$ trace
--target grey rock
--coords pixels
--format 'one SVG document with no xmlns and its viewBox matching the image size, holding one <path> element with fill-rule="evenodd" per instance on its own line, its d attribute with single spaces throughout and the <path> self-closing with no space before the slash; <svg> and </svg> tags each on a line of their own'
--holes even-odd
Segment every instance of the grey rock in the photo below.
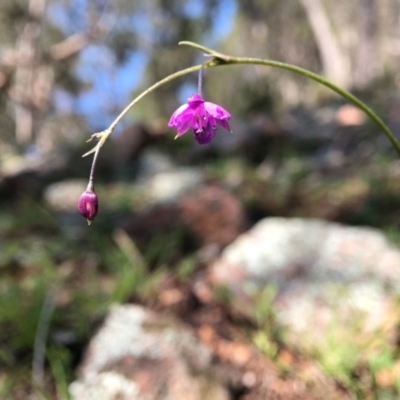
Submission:
<svg viewBox="0 0 400 400">
<path fill-rule="evenodd" d="M 227 390 L 214 376 L 210 350 L 200 343 L 190 331 L 173 320 L 153 313 L 138 305 L 114 306 L 102 327 L 89 344 L 86 355 L 80 368 L 79 379 L 70 385 L 70 393 L 73 400 L 89 399 L 104 400 L 162 400 L 225 400 L 229 398 Z"/>
<path fill-rule="evenodd" d="M 176 169 L 169 171 L 157 173 L 152 177 L 146 180 L 142 185 L 142 189 L 148 199 L 150 204 L 161 203 L 176 200 L 182 195 L 190 191 L 195 189 L 201 185 L 203 181 L 202 173 L 198 170 L 193 168 L 176 168 Z"/>
<path fill-rule="evenodd" d="M 57 182 L 50 185 L 45 189 L 44 194 L 44 198 L 47 204 L 53 208 L 58 211 L 77 211 L 78 200 L 81 195 L 85 191 L 88 182 L 84 180 L 64 180 L 66 181 Z"/>
<path fill-rule="evenodd" d="M 320 220 L 273 218 L 266 218 L 225 248 L 220 258 L 212 265 L 210 273 L 213 284 L 226 286 L 233 295 L 233 303 L 240 311 L 253 316 L 261 300 L 261 294 L 266 287 L 273 287 L 272 305 L 278 322 L 287 329 L 288 339 L 298 346 L 313 346 L 324 341 L 328 330 L 335 323 L 348 329 L 370 331 L 380 326 L 392 304 L 393 296 L 400 293 L 400 251 L 388 242 L 382 233 L 376 229 L 349 227 Z"/>
<path fill-rule="evenodd" d="M 204 182 L 203 174 L 199 169 L 191 167 L 177 167 L 168 155 L 156 151 L 148 150 L 141 155 L 139 172 L 137 180 L 137 190 L 140 190 L 146 198 L 146 205 L 153 205 L 173 201 L 192 190 L 197 188 Z"/>
<path fill-rule="evenodd" d="M 73 382 L 70 386 L 71 399 L 99 400 L 124 399 L 137 399 L 139 395 L 139 389 L 135 382 L 132 381 L 120 374 L 112 371 L 108 371 L 106 372 L 101 372 L 86 381 L 80 382 Z"/>
<path fill-rule="evenodd" d="M 169 155 L 162 153 L 158 151 L 148 149 L 143 151 L 139 161 L 139 171 L 138 180 L 144 180 L 157 174 L 174 169 L 176 166 L 172 159 Z"/>
</svg>

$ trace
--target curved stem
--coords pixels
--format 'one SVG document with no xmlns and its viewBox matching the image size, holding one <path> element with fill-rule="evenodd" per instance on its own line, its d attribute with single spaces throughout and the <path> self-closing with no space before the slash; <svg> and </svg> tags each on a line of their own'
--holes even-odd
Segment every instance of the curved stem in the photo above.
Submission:
<svg viewBox="0 0 400 400">
<path fill-rule="evenodd" d="M 93 148 L 89 151 L 85 153 L 82 157 L 85 157 L 93 153 L 97 153 L 104 144 L 108 138 L 113 132 L 115 128 L 121 120 L 130 110 L 133 106 L 145 96 L 164 84 L 169 82 L 179 77 L 199 70 L 203 67 L 206 67 L 208 63 L 205 63 L 190 67 L 177 72 L 170 75 L 158 82 L 154 84 L 143 92 L 128 104 L 125 108 L 117 117 L 112 123 L 109 128 L 101 132 L 95 134 L 88 140 L 90 141 L 94 138 L 99 140 L 98 144 Z"/>
<path fill-rule="evenodd" d="M 220 60 L 220 64 L 210 65 L 211 67 L 220 65 L 235 64 L 245 64 L 271 66 L 274 67 L 287 70 L 307 77 L 329 88 L 343 97 L 365 112 L 371 119 L 386 135 L 400 156 L 400 144 L 399 142 L 389 128 L 383 121 L 372 109 L 354 95 L 317 74 L 305 69 L 289 64 L 277 61 L 252 58 L 232 57 L 222 54 L 211 49 L 193 42 L 187 41 L 181 41 L 178 45 L 186 45 L 197 49 L 216 57 Z"/>
<path fill-rule="evenodd" d="M 224 65 L 238 65 L 247 64 L 268 66 L 287 70 L 302 75 L 315 81 L 329 88 L 343 97 L 365 112 L 371 119 L 384 133 L 388 138 L 400 156 L 400 144 L 394 135 L 381 118 L 376 115 L 372 109 L 354 95 L 317 74 L 305 69 L 289 64 L 276 61 L 253 58 L 234 57 L 226 55 L 196 43 L 188 41 L 181 41 L 179 45 L 186 45 L 202 51 L 211 56 L 209 60 L 203 64 L 184 69 L 170 75 L 156 83 L 136 97 L 118 116 L 106 131 L 94 135 L 100 141 L 96 147 L 84 155 L 85 156 L 97 151 L 104 143 L 111 134 L 120 121 L 134 105 L 146 95 L 163 85 L 177 78 L 199 70 L 203 67 L 208 68 Z"/>
<path fill-rule="evenodd" d="M 184 69 L 175 73 L 174 73 L 159 81 L 147 89 L 138 96 L 130 103 L 126 107 L 118 116 L 110 126 L 109 130 L 113 131 L 116 126 L 132 107 L 145 96 L 159 87 L 177 78 L 193 72 L 197 71 L 201 69 L 202 65 L 197 65 L 192 67 Z"/>
<path fill-rule="evenodd" d="M 90 172 L 89 180 L 87 188 L 87 190 L 94 191 L 94 174 L 98 156 L 99 154 L 100 148 L 101 146 L 97 147 L 95 152 L 94 155 Z"/>
<path fill-rule="evenodd" d="M 205 46 L 189 41 L 181 41 L 177 44 L 182 45 L 186 45 L 192 47 L 193 47 L 217 58 L 226 61 L 228 61 L 235 58 L 216 51 Z"/>
<path fill-rule="evenodd" d="M 400 144 L 399 142 L 389 128 L 377 114 L 368 106 L 354 95 L 317 74 L 299 67 L 293 65 L 275 61 L 252 58 L 233 58 L 225 64 L 246 64 L 270 66 L 287 70 L 303 75 L 329 88 L 343 97 L 365 112 L 370 118 L 384 133 L 388 138 L 399 155 L 400 155 Z"/>
</svg>

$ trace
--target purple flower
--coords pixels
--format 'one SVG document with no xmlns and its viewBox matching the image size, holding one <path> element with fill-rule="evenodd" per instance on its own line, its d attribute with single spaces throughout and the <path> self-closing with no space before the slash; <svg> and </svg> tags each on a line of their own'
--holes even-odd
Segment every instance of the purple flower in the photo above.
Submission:
<svg viewBox="0 0 400 400">
<path fill-rule="evenodd" d="M 174 138 L 178 138 L 192 128 L 195 140 L 201 145 L 209 144 L 215 135 L 216 131 L 218 125 L 226 130 L 231 131 L 228 122 L 231 116 L 225 109 L 218 105 L 210 102 L 206 102 L 199 94 L 193 94 L 189 98 L 187 103 L 181 106 L 174 112 L 169 121 L 168 126 L 177 129 L 177 134 Z"/>
<path fill-rule="evenodd" d="M 89 226 L 96 216 L 98 211 L 98 197 L 94 191 L 93 184 L 91 187 L 90 184 L 86 190 L 80 197 L 78 203 L 78 209 L 81 215 L 86 218 Z"/>
</svg>

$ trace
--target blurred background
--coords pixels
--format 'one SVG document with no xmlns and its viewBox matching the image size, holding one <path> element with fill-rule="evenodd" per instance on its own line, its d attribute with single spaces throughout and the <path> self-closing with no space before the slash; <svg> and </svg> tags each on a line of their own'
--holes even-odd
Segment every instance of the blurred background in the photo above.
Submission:
<svg viewBox="0 0 400 400">
<path fill-rule="evenodd" d="M 197 89 L 197 74 L 174 80 L 147 96 L 128 113 L 100 153 L 94 181 L 101 209 L 90 228 L 77 211 L 77 201 L 87 184 L 92 157 L 80 157 L 92 147 L 85 142 L 93 133 L 106 129 L 132 98 L 165 76 L 205 60 L 200 51 L 177 45 L 180 40 L 194 41 L 231 55 L 274 59 L 313 70 L 360 97 L 400 136 L 400 3 L 396 0 L 354 0 L 348 3 L 329 0 L 145 0 L 0 0 L 0 398 L 5 399 L 241 399 L 253 400 L 270 398 L 395 399 L 400 396 L 399 330 L 400 256 L 400 162 L 386 137 L 362 112 L 320 85 L 286 71 L 257 66 L 219 67 L 204 71 L 203 97 L 230 110 L 232 134 L 220 131 L 210 146 L 198 146 L 189 133 L 174 142 L 175 132 L 167 127 L 169 116 Z M 173 354 L 184 341 L 180 335 L 190 334 L 190 361 L 167 359 L 159 371 L 150 361 L 157 359 L 151 351 L 118 364 L 115 357 L 96 370 L 96 348 L 89 344 L 111 310 L 132 313 L 150 324 L 164 316 L 177 336 Z M 218 388 L 205 394 L 195 379 L 196 375 L 218 377 L 206 387 Z M 184 362 L 185 376 L 164 373 L 174 362 Z M 358 317 L 341 320 L 343 303 Z M 91 393 L 94 373 L 104 396 Z M 114 375 L 105 384 L 97 374 L 113 370 Z M 147 342 L 154 331 L 135 340 Z M 303 309 L 291 307 L 301 297 Z M 154 346 L 165 342 L 155 337 Z M 207 357 L 200 358 L 205 345 Z M 164 382 L 161 389 L 153 382 Z"/>
</svg>

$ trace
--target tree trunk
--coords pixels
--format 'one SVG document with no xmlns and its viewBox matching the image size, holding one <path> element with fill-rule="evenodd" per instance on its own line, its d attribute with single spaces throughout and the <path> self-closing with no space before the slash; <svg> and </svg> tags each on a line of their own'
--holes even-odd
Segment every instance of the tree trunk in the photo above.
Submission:
<svg viewBox="0 0 400 400">
<path fill-rule="evenodd" d="M 356 48 L 356 55 L 354 73 L 354 83 L 355 87 L 362 89 L 370 85 L 380 72 L 381 62 L 379 58 L 377 41 L 378 37 L 377 8 L 376 0 L 363 0 L 359 16 L 359 40 L 358 45 Z"/>
<path fill-rule="evenodd" d="M 350 65 L 349 60 L 344 53 L 333 31 L 325 9 L 323 7 L 320 0 L 300 0 L 309 21 L 320 55 L 324 74 L 326 78 L 345 88 L 349 87 L 351 81 L 350 72 Z"/>
<path fill-rule="evenodd" d="M 41 19 L 43 15 L 45 7 L 45 0 L 30 0 L 28 7 L 29 19 L 23 27 L 17 41 L 17 64 L 15 72 L 15 85 L 13 91 L 13 96 L 16 102 L 15 109 L 16 140 L 19 145 L 25 147 L 33 141 L 35 120 L 34 111 L 34 96 L 33 92 L 36 66 L 37 62 L 36 58 L 37 54 L 36 42 L 41 30 Z"/>
</svg>

